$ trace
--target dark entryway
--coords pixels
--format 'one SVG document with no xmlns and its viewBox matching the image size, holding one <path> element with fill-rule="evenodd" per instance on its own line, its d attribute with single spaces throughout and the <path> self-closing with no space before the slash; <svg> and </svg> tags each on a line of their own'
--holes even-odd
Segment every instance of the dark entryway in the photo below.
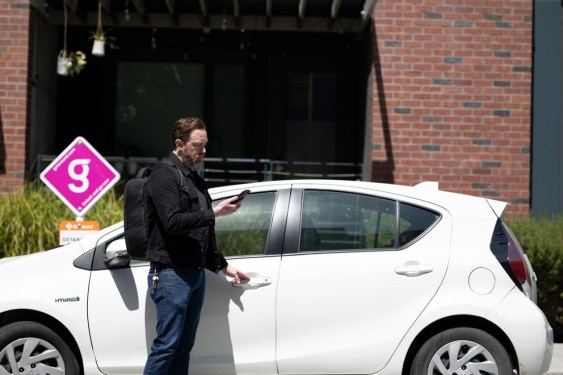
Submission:
<svg viewBox="0 0 563 375">
<path fill-rule="evenodd" d="M 87 67 L 78 77 L 58 77 L 57 149 L 63 149 L 78 135 L 84 136 L 104 155 L 122 156 L 163 157 L 170 150 L 169 129 L 174 120 L 183 116 L 200 116 L 208 123 L 210 140 L 208 156 L 223 158 L 265 158 L 277 160 L 362 163 L 366 85 L 369 60 L 366 36 L 349 34 L 319 33 L 215 31 L 208 33 L 192 30 L 119 29 L 114 31 L 115 43 L 103 58 L 89 57 Z M 86 50 L 89 28 L 74 27 L 69 32 L 70 44 Z"/>
</svg>

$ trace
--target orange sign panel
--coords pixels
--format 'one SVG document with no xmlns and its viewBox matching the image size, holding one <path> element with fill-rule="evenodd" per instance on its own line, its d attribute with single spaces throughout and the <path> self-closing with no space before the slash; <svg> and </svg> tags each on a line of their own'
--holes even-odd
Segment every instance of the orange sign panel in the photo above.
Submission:
<svg viewBox="0 0 563 375">
<path fill-rule="evenodd" d="M 61 221 L 59 227 L 59 245 L 65 245 L 69 243 L 77 241 L 91 234 L 99 231 L 99 223 L 95 221 Z"/>
</svg>

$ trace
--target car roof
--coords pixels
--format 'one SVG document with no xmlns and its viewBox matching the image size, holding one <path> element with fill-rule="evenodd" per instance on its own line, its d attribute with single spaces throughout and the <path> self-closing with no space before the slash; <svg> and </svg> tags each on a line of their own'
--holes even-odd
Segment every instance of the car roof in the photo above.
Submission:
<svg viewBox="0 0 563 375">
<path fill-rule="evenodd" d="M 302 187 L 302 188 L 311 187 L 344 188 L 361 189 L 413 198 L 419 200 L 441 205 L 445 207 L 462 206 L 466 209 L 470 208 L 473 203 L 486 201 L 499 218 L 508 204 L 504 202 L 496 200 L 464 194 L 445 191 L 439 189 L 439 183 L 434 181 L 425 181 L 413 186 L 352 180 L 310 179 L 300 179 L 298 180 L 286 180 L 266 181 L 216 187 L 210 189 L 211 195 L 237 190 L 259 188 L 261 189 L 270 187 L 275 188 L 279 188 L 283 186 Z"/>
</svg>

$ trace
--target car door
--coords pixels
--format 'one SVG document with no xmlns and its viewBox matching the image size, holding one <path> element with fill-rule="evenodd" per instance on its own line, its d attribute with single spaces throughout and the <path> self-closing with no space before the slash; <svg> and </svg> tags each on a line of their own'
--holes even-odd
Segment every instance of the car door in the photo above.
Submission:
<svg viewBox="0 0 563 375">
<path fill-rule="evenodd" d="M 275 297 L 277 285 L 282 239 L 287 212 L 289 190 L 284 188 L 257 189 L 246 197 L 241 207 L 235 214 L 217 219 L 216 226 L 218 245 L 230 264 L 253 277 L 251 282 L 237 288 L 222 274 L 207 273 L 206 295 L 195 346 L 191 358 L 191 368 L 194 373 L 215 375 L 240 373 L 251 374 L 276 374 L 275 351 Z M 148 262 L 131 261 L 130 266 L 118 269 L 93 271 L 90 284 L 88 310 L 92 344 L 100 370 L 107 374 L 141 374 L 155 334 L 156 314 L 154 304 L 148 295 L 147 284 Z M 229 197 L 240 191 L 223 191 L 217 199 Z M 99 249 L 105 248 L 107 244 L 101 243 Z"/>
<path fill-rule="evenodd" d="M 439 207 L 385 194 L 376 195 L 372 192 L 339 187 L 311 186 L 300 188 L 295 184 L 292 194 L 283 258 L 280 269 L 277 305 L 277 359 L 279 374 L 366 374 L 379 372 L 389 360 L 404 335 L 437 291 L 446 271 L 451 227 L 449 215 Z"/>
</svg>

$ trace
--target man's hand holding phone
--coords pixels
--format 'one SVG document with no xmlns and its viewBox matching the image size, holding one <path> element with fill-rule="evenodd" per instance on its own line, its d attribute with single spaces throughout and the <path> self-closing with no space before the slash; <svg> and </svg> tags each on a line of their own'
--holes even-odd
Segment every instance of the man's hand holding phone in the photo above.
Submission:
<svg viewBox="0 0 563 375">
<path fill-rule="evenodd" d="M 242 201 L 249 192 L 250 194 L 250 190 L 244 190 L 236 196 L 229 198 L 224 200 L 215 207 L 213 209 L 215 217 L 225 216 L 229 215 L 235 212 L 240 206 Z"/>
<path fill-rule="evenodd" d="M 240 193 L 237 195 L 237 199 L 232 202 L 232 204 L 236 204 L 242 201 L 250 192 L 251 191 L 247 189 L 245 190 L 244 190 Z"/>
</svg>

